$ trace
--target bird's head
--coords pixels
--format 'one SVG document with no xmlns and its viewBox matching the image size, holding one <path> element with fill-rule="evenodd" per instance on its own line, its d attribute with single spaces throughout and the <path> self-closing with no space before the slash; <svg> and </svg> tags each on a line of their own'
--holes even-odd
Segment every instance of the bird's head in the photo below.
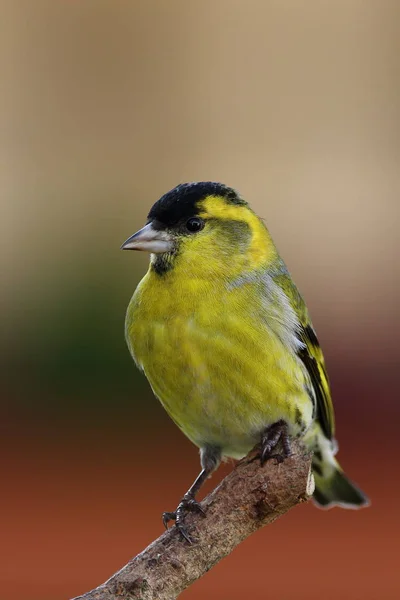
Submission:
<svg viewBox="0 0 400 600">
<path fill-rule="evenodd" d="M 149 211 L 147 224 L 124 242 L 121 249 L 146 251 L 151 253 L 151 267 L 158 275 L 163 275 L 178 267 L 184 269 L 187 274 L 192 272 L 198 277 L 201 273 L 205 276 L 239 273 L 245 268 L 250 269 L 272 262 L 276 256 L 276 250 L 267 230 L 262 222 L 235 190 L 219 183 L 209 182 L 180 184 L 160 198 Z"/>
</svg>

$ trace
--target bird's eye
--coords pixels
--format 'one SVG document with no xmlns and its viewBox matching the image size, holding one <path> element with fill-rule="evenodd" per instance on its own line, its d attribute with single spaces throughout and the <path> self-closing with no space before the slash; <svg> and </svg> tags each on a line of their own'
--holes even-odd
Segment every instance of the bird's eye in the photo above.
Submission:
<svg viewBox="0 0 400 600">
<path fill-rule="evenodd" d="M 192 217 L 186 222 L 186 226 L 187 230 L 191 233 L 195 233 L 203 229 L 204 225 L 204 221 L 200 218 L 196 217 Z"/>
</svg>

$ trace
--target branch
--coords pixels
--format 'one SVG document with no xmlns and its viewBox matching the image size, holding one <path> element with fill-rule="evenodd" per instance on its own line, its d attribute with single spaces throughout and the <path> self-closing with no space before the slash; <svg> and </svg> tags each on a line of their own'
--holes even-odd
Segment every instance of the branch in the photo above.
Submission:
<svg viewBox="0 0 400 600">
<path fill-rule="evenodd" d="M 272 458 L 261 468 L 258 456 L 257 447 L 238 463 L 234 469 L 202 503 L 207 518 L 197 514 L 188 514 L 186 522 L 190 532 L 197 541 L 191 546 L 182 539 L 174 527 L 164 533 L 105 583 L 73 600 L 173 600 L 185 589 L 209 570 L 252 533 L 275 520 L 296 505 L 310 498 L 315 487 L 311 471 L 311 456 L 298 441 L 292 441 L 293 455 L 280 464 Z"/>
</svg>

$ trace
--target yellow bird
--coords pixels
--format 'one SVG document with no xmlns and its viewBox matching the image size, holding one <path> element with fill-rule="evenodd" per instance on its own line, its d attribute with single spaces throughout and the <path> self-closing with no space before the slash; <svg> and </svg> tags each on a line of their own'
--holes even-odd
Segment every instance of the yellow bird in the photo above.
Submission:
<svg viewBox="0 0 400 600">
<path fill-rule="evenodd" d="M 173 519 L 182 535 L 190 542 L 190 536 L 183 525 L 187 510 L 203 511 L 195 496 L 202 484 L 224 457 L 241 458 L 261 441 L 261 463 L 273 456 L 280 441 L 284 456 L 290 455 L 290 437 L 300 437 L 313 453 L 313 471 L 316 484 L 314 499 L 318 505 L 357 508 L 368 504 L 367 498 L 344 474 L 335 458 L 337 446 L 334 436 L 334 413 L 324 359 L 305 304 L 276 248 L 264 223 L 234 189 L 215 182 L 182 183 L 160 198 L 150 210 L 147 224 L 124 243 L 121 248 L 151 252 L 149 270 L 138 286 L 128 307 L 126 319 L 126 339 L 135 362 L 145 374 L 154 392 L 170 416 L 191 441 L 200 448 L 201 472 L 174 512 L 163 513 L 164 524 Z"/>
</svg>

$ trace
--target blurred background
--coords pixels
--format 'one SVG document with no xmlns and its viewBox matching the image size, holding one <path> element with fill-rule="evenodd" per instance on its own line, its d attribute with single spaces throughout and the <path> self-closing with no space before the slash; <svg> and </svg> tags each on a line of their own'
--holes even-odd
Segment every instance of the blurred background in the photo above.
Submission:
<svg viewBox="0 0 400 600">
<path fill-rule="evenodd" d="M 181 181 L 219 180 L 237 188 L 266 221 L 307 302 L 327 358 L 335 402 L 341 464 L 373 500 L 369 510 L 320 512 L 311 505 L 299 507 L 249 540 L 181 596 L 187 600 L 261 598 L 309 600 L 398 598 L 399 479 L 398 475 L 399 369 L 399 163 L 400 157 L 399 2 L 357 0 L 322 1 L 150 0 L 7 0 L 1 2 L 0 37 L 1 84 L 0 117 L 2 362 L 1 423 L 0 598 L 6 600 L 55 600 L 71 598 L 101 583 L 162 532 L 161 512 L 173 508 L 198 471 L 198 452 L 167 417 L 132 362 L 124 342 L 124 314 L 131 294 L 147 267 L 147 257 L 118 250 L 122 242 L 144 223 L 149 207 L 166 191 Z M 209 490 L 223 474 L 223 470 L 208 485 Z"/>
</svg>

